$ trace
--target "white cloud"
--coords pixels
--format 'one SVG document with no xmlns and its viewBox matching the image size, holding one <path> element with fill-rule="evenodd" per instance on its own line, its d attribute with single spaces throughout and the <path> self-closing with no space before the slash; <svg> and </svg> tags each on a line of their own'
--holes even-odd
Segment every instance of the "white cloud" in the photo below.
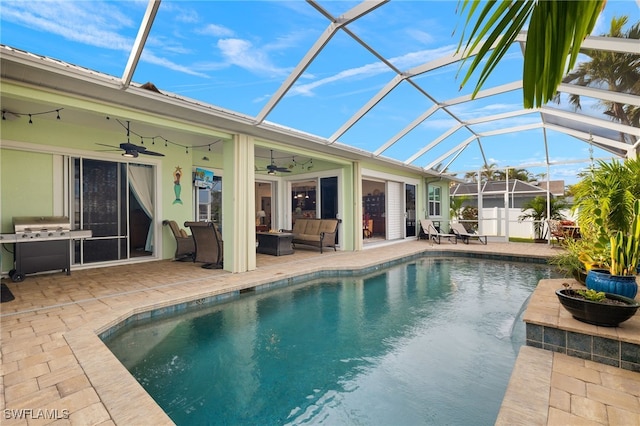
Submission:
<svg viewBox="0 0 640 426">
<path fill-rule="evenodd" d="M 147 62 L 165 67 L 165 68 L 180 72 L 187 74 L 205 78 L 209 78 L 207 75 L 196 71 L 190 67 L 175 63 L 166 58 L 156 56 L 155 54 L 148 49 L 144 49 L 141 59 Z"/>
<path fill-rule="evenodd" d="M 407 32 L 408 36 L 426 45 L 426 44 L 430 44 L 434 42 L 436 38 L 429 33 L 425 31 L 414 29 L 408 29 Z"/>
<path fill-rule="evenodd" d="M 340 72 L 332 76 L 320 79 L 311 83 L 295 85 L 289 92 L 290 95 L 301 95 L 310 96 L 314 95 L 313 90 L 324 85 L 337 82 L 342 80 L 365 76 L 368 75 L 376 75 L 382 72 L 388 71 L 388 67 L 380 63 L 373 63 L 360 67 L 348 69 Z"/>
<path fill-rule="evenodd" d="M 131 18 L 110 2 L 86 2 L 56 1 L 36 2 L 17 1 L 13 2 L 4 2 L 2 8 L 3 20 L 26 26 L 32 29 L 58 35 L 68 40 L 74 41 L 97 47 L 115 50 L 127 50 L 131 48 L 133 40 L 117 33 L 124 28 L 131 28 L 135 26 Z"/>
<path fill-rule="evenodd" d="M 288 71 L 274 65 L 266 54 L 264 50 L 257 48 L 249 41 L 241 39 L 229 38 L 231 39 L 222 39 L 218 41 L 217 45 L 225 59 L 227 63 L 237 66 L 257 74 L 280 75 L 285 75 Z"/>
<path fill-rule="evenodd" d="M 304 84 L 297 84 L 290 90 L 289 95 L 300 95 L 311 96 L 315 95 L 314 90 L 324 85 L 339 82 L 343 80 L 350 80 L 382 74 L 390 71 L 389 67 L 380 62 L 375 62 L 358 67 L 347 69 L 328 77 L 323 78 L 313 82 Z M 436 49 L 423 50 L 396 57 L 388 60 L 400 69 L 408 69 L 428 62 L 442 56 L 443 52 L 451 52 L 452 48 L 448 46 Z M 302 77 L 309 79 L 308 75 Z"/>
<path fill-rule="evenodd" d="M 215 24 L 209 24 L 204 27 L 197 29 L 195 32 L 202 35 L 207 35 L 215 37 L 231 37 L 234 35 L 234 31 L 224 26 Z"/>
</svg>

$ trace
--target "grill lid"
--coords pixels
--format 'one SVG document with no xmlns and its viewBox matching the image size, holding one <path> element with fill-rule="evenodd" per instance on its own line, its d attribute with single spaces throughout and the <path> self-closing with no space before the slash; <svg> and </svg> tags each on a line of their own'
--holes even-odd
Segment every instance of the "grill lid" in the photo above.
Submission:
<svg viewBox="0 0 640 426">
<path fill-rule="evenodd" d="M 21 233 L 25 233 L 35 231 L 49 230 L 52 231 L 69 231 L 71 228 L 71 224 L 68 217 L 58 216 L 41 217 L 34 216 L 30 217 L 13 217 L 14 231 L 16 234 Z"/>
</svg>

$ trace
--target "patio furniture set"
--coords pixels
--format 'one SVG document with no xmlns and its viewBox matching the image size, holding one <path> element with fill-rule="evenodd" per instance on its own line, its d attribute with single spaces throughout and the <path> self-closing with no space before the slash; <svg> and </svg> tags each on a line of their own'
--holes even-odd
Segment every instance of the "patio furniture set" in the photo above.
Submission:
<svg viewBox="0 0 640 426">
<path fill-rule="evenodd" d="M 305 245 L 319 247 L 322 254 L 324 247 L 333 247 L 336 252 L 336 238 L 339 219 L 308 219 L 298 218 L 295 223 L 292 230 L 281 230 L 277 232 L 256 232 L 257 242 L 256 252 L 277 256 L 292 254 L 296 245 Z M 223 241 L 218 227 L 212 222 L 185 222 L 184 226 L 190 228 L 191 236 L 174 221 L 165 219 L 162 224 L 169 226 L 176 241 L 176 250 L 174 260 L 185 260 L 202 263 L 202 268 L 215 269 L 221 269 L 223 265 Z"/>
</svg>

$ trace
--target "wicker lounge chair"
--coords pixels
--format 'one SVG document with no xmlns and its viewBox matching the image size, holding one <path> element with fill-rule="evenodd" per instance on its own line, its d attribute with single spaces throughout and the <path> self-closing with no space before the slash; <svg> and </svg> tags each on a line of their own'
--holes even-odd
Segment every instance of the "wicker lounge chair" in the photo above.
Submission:
<svg viewBox="0 0 640 426">
<path fill-rule="evenodd" d="M 193 261 L 195 254 L 195 243 L 192 236 L 188 234 L 185 230 L 180 228 L 174 220 L 164 220 L 162 225 L 169 226 L 176 241 L 176 250 L 174 256 L 174 260 L 185 261 Z"/>
<path fill-rule="evenodd" d="M 211 222 L 185 222 L 184 226 L 190 228 L 195 242 L 196 253 L 194 261 L 204 263 L 202 267 L 208 269 L 221 269 L 223 266 L 223 243 L 222 238 L 215 224 Z"/>
</svg>

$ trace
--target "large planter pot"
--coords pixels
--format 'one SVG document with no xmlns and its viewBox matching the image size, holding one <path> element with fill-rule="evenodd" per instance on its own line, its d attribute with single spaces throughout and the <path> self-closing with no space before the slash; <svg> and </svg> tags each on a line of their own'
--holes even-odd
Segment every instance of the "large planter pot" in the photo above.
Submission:
<svg viewBox="0 0 640 426">
<path fill-rule="evenodd" d="M 627 275 L 623 276 L 617 275 L 611 275 L 608 270 L 596 269 L 591 269 L 587 275 L 585 283 L 588 289 L 592 289 L 596 291 L 620 295 L 633 299 L 636 295 L 638 290 L 638 286 L 635 275 Z"/>
<path fill-rule="evenodd" d="M 583 322 L 595 325 L 609 327 L 615 327 L 634 316 L 640 307 L 640 303 L 632 299 L 622 296 L 609 293 L 606 293 L 606 297 L 612 300 L 616 300 L 623 303 L 614 305 L 580 298 L 574 289 L 562 289 L 556 290 L 556 294 L 563 307 L 576 319 Z"/>
<path fill-rule="evenodd" d="M 579 270 L 573 270 L 572 274 L 575 280 L 584 285 L 586 285 L 586 281 L 587 273 L 585 270 L 581 269 Z"/>
</svg>

